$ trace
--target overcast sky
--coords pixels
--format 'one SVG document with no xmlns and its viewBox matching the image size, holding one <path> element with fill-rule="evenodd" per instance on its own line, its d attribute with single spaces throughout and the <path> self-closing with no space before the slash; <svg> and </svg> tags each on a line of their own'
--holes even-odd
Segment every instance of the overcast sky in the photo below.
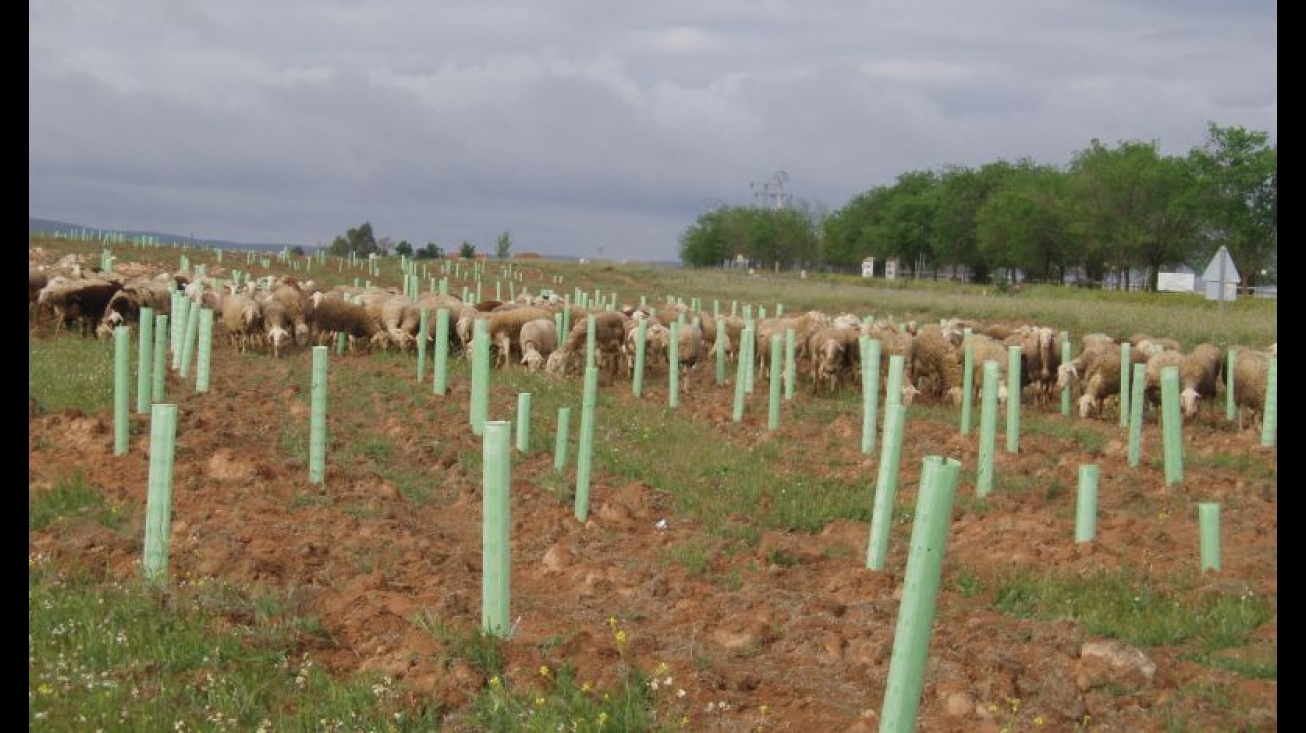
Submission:
<svg viewBox="0 0 1306 733">
<path fill-rule="evenodd" d="M 1025 159 L 1061 166 L 1096 139 L 1111 147 L 1126 141 L 1157 142 L 1166 155 L 1181 155 L 1205 141 L 1208 123 L 1266 132 L 1277 146 L 1277 4 L 1266 0 L 668 0 L 634 3 L 599 0 L 272 0 L 29 0 L 29 215 L 93 227 L 161 231 L 205 239 L 316 246 L 369 221 L 376 236 L 455 249 L 465 240 L 492 254 L 500 233 L 508 232 L 515 252 L 635 260 L 678 260 L 679 236 L 709 207 L 774 204 L 781 182 L 789 203 L 831 212 L 906 172 Z"/>
</svg>

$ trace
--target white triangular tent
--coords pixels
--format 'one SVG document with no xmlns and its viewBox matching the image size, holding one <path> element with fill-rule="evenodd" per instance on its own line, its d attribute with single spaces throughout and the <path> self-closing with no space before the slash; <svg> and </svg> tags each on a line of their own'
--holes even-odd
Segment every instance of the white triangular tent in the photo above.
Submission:
<svg viewBox="0 0 1306 733">
<path fill-rule="evenodd" d="M 1237 296 L 1237 288 L 1240 281 L 1240 276 L 1226 247 L 1221 245 L 1202 275 L 1207 300 L 1235 300 Z"/>
</svg>

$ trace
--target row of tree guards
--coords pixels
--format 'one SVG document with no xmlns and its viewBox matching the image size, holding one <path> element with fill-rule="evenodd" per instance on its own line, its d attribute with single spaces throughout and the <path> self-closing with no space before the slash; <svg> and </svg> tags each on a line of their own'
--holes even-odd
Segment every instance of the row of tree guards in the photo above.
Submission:
<svg viewBox="0 0 1306 733">
<path fill-rule="evenodd" d="M 213 312 L 175 294 L 171 329 L 168 315 L 141 308 L 136 411 L 151 410 L 149 479 L 143 567 L 148 581 L 166 581 L 171 518 L 171 490 L 177 405 L 164 401 L 165 352 L 172 351 L 171 368 L 185 379 L 196 362 L 196 392 L 208 391 Z M 960 463 L 954 459 L 932 455 L 924 457 L 880 731 L 913 731 Z M 473 329 L 469 425 L 483 444 L 483 599 L 481 624 L 486 633 L 510 635 L 509 501 L 512 421 L 489 418 L 490 343 L 484 319 L 475 321 Z M 907 407 L 901 401 L 904 358 L 890 354 L 886 378 L 883 435 L 865 563 L 869 570 L 884 570 Z M 595 348 L 595 316 L 589 314 L 578 446 L 574 513 L 578 522 L 587 522 L 598 381 Z M 328 385 L 328 346 L 313 346 L 310 398 L 309 480 L 316 484 L 325 480 Z M 976 494 L 983 497 L 992 490 L 998 407 L 999 363 L 990 359 L 982 365 Z M 1168 367 L 1161 375 L 1165 483 L 1169 486 L 1182 482 L 1182 447 L 1178 368 Z M 795 342 L 793 329 L 771 336 L 767 426 L 774 431 L 779 425 L 781 400 L 794 396 Z M 874 451 L 880 386 L 881 343 L 861 336 L 862 452 Z M 1130 365 L 1127 351 L 1122 356 L 1121 425 L 1129 428 L 1129 466 L 1137 466 L 1140 458 L 1144 366 Z M 115 456 L 128 452 L 128 431 L 130 328 L 115 328 Z M 1076 543 L 1095 540 L 1098 466 L 1080 465 L 1075 530 Z M 745 326 L 734 382 L 733 420 L 739 422 L 754 384 L 754 326 Z M 1219 504 L 1199 503 L 1201 571 L 1220 570 Z M 1006 450 L 1014 454 L 1019 448 L 1020 349 L 1009 348 L 1006 424 Z M 450 311 L 442 308 L 436 314 L 432 392 L 446 394 Z M 1263 445 L 1274 444 L 1277 408 L 1277 359 L 1271 356 L 1261 439 Z M 530 451 L 531 394 L 518 394 L 515 445 L 520 454 Z M 554 470 L 566 467 L 570 407 L 558 409 L 554 447 Z M 673 322 L 670 342 L 669 407 L 678 407 L 679 381 L 677 338 L 682 322 Z M 966 347 L 960 433 L 970 433 L 973 353 Z M 639 323 L 632 386 L 635 396 L 642 396 L 646 324 Z M 417 380 L 423 382 L 429 315 L 423 311 L 417 359 Z M 717 350 L 716 384 L 724 384 L 724 350 Z M 1227 385 L 1229 420 L 1236 416 L 1231 383 Z M 1069 415 L 1069 388 L 1061 393 L 1061 412 Z M 1067 334 L 1062 333 L 1063 360 L 1070 360 Z M 725 325 L 718 320 L 718 339 Z"/>
</svg>

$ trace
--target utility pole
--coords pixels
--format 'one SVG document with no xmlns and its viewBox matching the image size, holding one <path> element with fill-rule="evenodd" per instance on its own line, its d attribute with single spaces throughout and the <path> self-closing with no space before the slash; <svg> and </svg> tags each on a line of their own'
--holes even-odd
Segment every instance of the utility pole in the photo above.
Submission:
<svg viewBox="0 0 1306 733">
<path fill-rule="evenodd" d="M 770 199 L 776 211 L 782 209 L 788 204 L 789 196 L 783 189 L 788 179 L 788 174 L 783 170 L 779 170 L 774 174 L 772 182 L 762 184 L 761 189 L 755 192 L 754 196 L 758 198 Z M 756 184 L 750 182 L 750 188 L 756 188 Z"/>
</svg>

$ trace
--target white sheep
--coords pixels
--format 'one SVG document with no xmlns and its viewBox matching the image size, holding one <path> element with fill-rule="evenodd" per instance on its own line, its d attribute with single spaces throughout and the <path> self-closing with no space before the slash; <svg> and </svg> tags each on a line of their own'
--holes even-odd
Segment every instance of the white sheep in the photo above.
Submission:
<svg viewBox="0 0 1306 733">
<path fill-rule="evenodd" d="M 1268 380 L 1270 353 L 1239 347 L 1235 351 L 1235 359 L 1230 380 L 1234 390 L 1234 401 L 1237 409 L 1239 430 L 1245 429 L 1244 415 L 1248 416 L 1251 427 L 1257 430 L 1261 429 L 1265 405 Z"/>
<path fill-rule="evenodd" d="M 527 367 L 528 371 L 537 371 L 542 368 L 546 360 L 557 347 L 557 331 L 556 324 L 553 318 L 541 317 L 522 324 L 518 338 L 522 355 L 521 364 Z"/>
<path fill-rule="evenodd" d="M 261 332 L 263 323 L 263 310 L 254 299 L 242 293 L 233 293 L 224 298 L 222 309 L 222 323 L 231 345 L 240 352 L 245 352 L 252 341 Z"/>
</svg>

